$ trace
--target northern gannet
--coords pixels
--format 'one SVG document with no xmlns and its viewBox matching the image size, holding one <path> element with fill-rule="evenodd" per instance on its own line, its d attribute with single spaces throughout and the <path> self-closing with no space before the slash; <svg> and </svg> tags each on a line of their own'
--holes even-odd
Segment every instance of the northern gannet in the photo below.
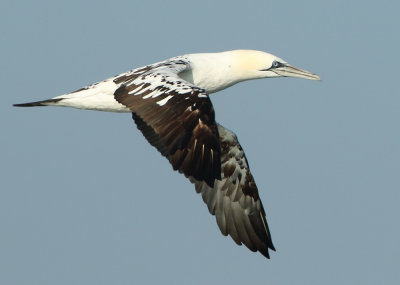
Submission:
<svg viewBox="0 0 400 285">
<path fill-rule="evenodd" d="M 266 216 L 254 179 L 249 168 L 248 162 L 235 134 L 216 122 L 214 111 L 209 95 L 245 80 L 275 77 L 295 77 L 316 80 L 320 80 L 319 76 L 291 65 L 285 61 L 269 53 L 251 50 L 235 50 L 217 53 L 202 53 L 179 56 L 146 66 L 138 68 L 69 93 L 42 101 L 13 105 L 19 107 L 46 106 L 58 106 L 112 112 L 130 112 L 137 126 L 149 143 L 168 159 L 174 169 L 185 175 L 195 186 L 196 191 L 201 194 L 211 214 L 216 216 L 217 223 L 223 235 L 230 235 L 238 245 L 244 244 L 252 251 L 258 251 L 269 259 L 268 249 L 275 250 L 267 223 Z"/>
</svg>

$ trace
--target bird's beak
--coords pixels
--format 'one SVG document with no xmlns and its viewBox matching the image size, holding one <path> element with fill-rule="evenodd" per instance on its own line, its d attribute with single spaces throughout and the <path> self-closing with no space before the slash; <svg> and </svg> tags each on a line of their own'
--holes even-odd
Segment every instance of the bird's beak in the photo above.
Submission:
<svg viewBox="0 0 400 285">
<path fill-rule="evenodd" d="M 288 77 L 294 77 L 307 79 L 314 80 L 321 80 L 319 76 L 308 71 L 295 67 L 285 63 L 283 66 L 274 69 L 273 71 L 277 74 L 281 76 Z"/>
</svg>

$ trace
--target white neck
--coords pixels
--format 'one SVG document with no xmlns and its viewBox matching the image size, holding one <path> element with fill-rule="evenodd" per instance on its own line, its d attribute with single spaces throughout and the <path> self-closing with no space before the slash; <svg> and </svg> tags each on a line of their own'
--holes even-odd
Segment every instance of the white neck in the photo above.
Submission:
<svg viewBox="0 0 400 285">
<path fill-rule="evenodd" d="M 217 92 L 245 80 L 260 78 L 255 74 L 249 72 L 249 69 L 243 67 L 248 65 L 248 61 L 252 63 L 253 58 L 249 56 L 249 51 L 243 50 L 237 50 L 233 51 L 230 51 L 218 53 L 204 53 L 185 55 L 191 63 L 191 70 L 186 71 L 181 73 L 179 76 L 199 87 L 204 89 L 209 93 Z"/>
</svg>

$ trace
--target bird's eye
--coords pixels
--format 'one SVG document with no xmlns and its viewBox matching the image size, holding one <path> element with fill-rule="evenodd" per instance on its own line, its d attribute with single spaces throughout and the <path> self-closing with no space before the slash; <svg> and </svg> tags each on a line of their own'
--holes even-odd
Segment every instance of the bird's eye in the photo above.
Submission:
<svg viewBox="0 0 400 285">
<path fill-rule="evenodd" d="M 273 60 L 272 67 L 273 68 L 277 68 L 281 66 L 282 64 L 279 62 L 275 60 L 274 62 Z"/>
<path fill-rule="evenodd" d="M 278 68 L 285 66 L 286 65 L 276 60 L 274 60 L 269 68 L 265 69 L 262 69 L 262 71 L 268 71 Z"/>
</svg>

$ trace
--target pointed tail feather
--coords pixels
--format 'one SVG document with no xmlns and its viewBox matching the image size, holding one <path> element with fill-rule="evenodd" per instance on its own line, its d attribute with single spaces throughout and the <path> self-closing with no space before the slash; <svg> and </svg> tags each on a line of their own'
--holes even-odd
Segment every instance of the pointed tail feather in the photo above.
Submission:
<svg viewBox="0 0 400 285">
<path fill-rule="evenodd" d="M 25 103 L 19 104 L 13 104 L 14 107 L 28 107 L 43 106 L 47 106 L 56 103 L 61 100 L 63 99 L 61 98 L 57 98 L 59 99 L 51 99 L 34 102 Z"/>
</svg>

